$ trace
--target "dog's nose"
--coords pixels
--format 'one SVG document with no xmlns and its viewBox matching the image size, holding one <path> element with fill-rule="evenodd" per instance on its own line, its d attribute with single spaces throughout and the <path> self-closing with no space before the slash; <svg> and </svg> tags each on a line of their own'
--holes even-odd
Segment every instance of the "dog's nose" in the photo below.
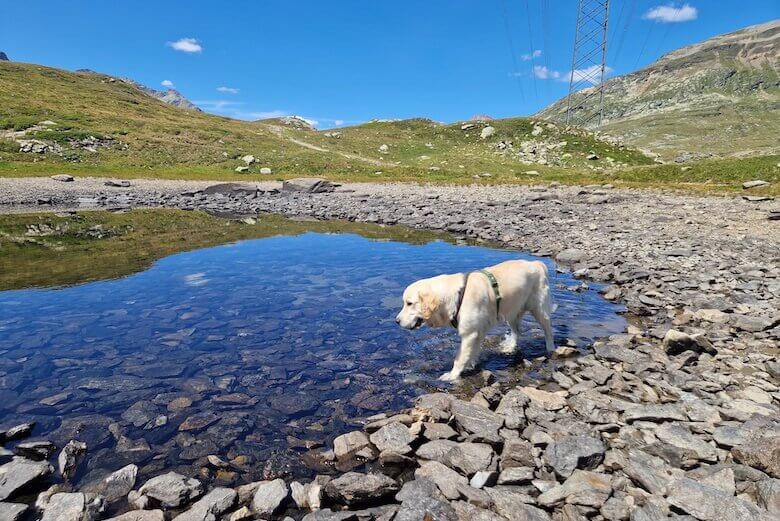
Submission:
<svg viewBox="0 0 780 521">
<path fill-rule="evenodd" d="M 395 319 L 396 324 L 400 324 L 400 319 L 401 318 L 397 317 Z"/>
</svg>

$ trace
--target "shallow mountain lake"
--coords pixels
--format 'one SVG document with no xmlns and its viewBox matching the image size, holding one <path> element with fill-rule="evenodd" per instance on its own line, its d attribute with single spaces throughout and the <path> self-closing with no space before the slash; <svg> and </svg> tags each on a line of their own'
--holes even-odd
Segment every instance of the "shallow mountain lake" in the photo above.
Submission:
<svg viewBox="0 0 780 521">
<path fill-rule="evenodd" d="M 439 274 L 474 270 L 510 259 L 531 257 L 518 252 L 436 241 L 421 245 L 369 239 L 353 234 L 308 233 L 239 242 L 168 256 L 142 272 L 119 279 L 60 288 L 0 291 L 0 424 L 36 420 L 35 438 L 52 440 L 59 448 L 72 439 L 86 441 L 89 449 L 76 480 L 84 485 L 132 461 L 141 467 L 139 480 L 167 469 L 230 484 L 283 474 L 302 475 L 310 472 L 301 462 L 318 467 L 317 446 L 329 446 L 334 436 L 358 427 L 358 419 L 407 406 L 415 395 L 446 386 L 435 379 L 451 367 L 458 338 L 453 329 L 405 331 L 394 323 L 404 287 L 417 279 Z M 601 299 L 594 286 L 584 288 L 568 274 L 557 274 L 548 260 L 557 310 L 553 318 L 558 346 L 568 340 L 582 346 L 599 337 L 622 332 L 625 325 L 618 306 Z M 487 349 L 478 368 L 492 370 L 501 381 L 528 376 L 521 361 L 543 351 L 543 335 L 529 316 L 521 340 L 522 355 L 509 356 Z M 219 471 L 206 463 L 209 454 L 232 462 L 232 469 Z M 496 345 L 497 335 L 486 342 Z"/>
</svg>

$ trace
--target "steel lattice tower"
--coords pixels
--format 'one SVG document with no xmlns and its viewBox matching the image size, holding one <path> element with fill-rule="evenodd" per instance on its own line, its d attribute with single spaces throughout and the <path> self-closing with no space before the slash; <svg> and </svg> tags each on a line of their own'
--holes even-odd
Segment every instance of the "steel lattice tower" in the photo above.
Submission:
<svg viewBox="0 0 780 521">
<path fill-rule="evenodd" d="M 603 81 L 605 76 L 609 6 L 609 0 L 578 0 L 578 10 L 567 106 L 566 123 L 583 127 L 595 124 L 600 126 L 603 115 Z"/>
</svg>

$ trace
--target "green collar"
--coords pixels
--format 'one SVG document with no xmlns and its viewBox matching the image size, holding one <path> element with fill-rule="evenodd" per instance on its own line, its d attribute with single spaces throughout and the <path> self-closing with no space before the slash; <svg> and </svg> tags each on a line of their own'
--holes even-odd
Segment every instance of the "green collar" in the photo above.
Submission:
<svg viewBox="0 0 780 521">
<path fill-rule="evenodd" d="M 500 303 L 502 299 L 499 289 L 499 285 L 497 280 L 493 274 L 485 269 L 482 269 L 478 272 L 483 274 L 487 277 L 494 292 L 495 297 L 496 301 L 496 311 L 498 317 Z"/>
</svg>

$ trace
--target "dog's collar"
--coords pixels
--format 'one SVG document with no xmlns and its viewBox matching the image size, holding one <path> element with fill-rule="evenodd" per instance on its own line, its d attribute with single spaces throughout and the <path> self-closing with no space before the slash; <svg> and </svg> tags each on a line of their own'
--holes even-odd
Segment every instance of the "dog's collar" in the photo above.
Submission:
<svg viewBox="0 0 780 521">
<path fill-rule="evenodd" d="M 450 322 L 453 327 L 457 329 L 458 327 L 458 319 L 460 310 L 465 293 L 465 291 L 469 275 L 469 273 L 465 273 L 463 276 L 463 282 L 459 290 L 457 301 L 456 309 L 455 313 Z"/>
<path fill-rule="evenodd" d="M 485 269 L 479 270 L 479 272 L 485 275 L 488 279 L 493 290 L 495 296 L 496 302 L 496 312 L 498 317 L 499 312 L 499 308 L 502 297 L 499 288 L 498 281 L 492 273 Z"/>
</svg>

